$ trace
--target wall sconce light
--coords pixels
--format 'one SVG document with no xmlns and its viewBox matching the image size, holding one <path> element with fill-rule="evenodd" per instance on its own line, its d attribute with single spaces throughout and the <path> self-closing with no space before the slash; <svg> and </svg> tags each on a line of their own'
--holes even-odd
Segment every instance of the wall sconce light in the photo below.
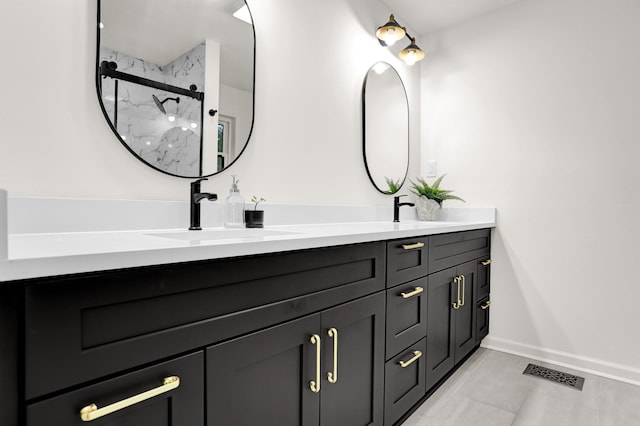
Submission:
<svg viewBox="0 0 640 426">
<path fill-rule="evenodd" d="M 410 66 L 414 64 L 419 61 L 423 60 L 425 58 L 425 54 L 415 43 L 415 38 L 410 38 L 411 42 L 409 46 L 408 46 L 399 53 L 399 57 L 406 62 Z"/>
<path fill-rule="evenodd" d="M 406 34 L 406 30 L 399 25 L 395 19 L 393 13 L 390 16 L 389 22 L 382 26 L 377 29 L 376 34 L 377 37 L 383 46 L 391 46 L 395 44 L 395 42 L 401 40 Z"/>
<path fill-rule="evenodd" d="M 410 39 L 410 44 L 399 53 L 399 57 L 409 65 L 412 65 L 425 58 L 425 54 L 415 43 L 415 38 L 410 36 L 406 31 L 406 27 L 401 27 L 395 19 L 392 13 L 388 22 L 384 25 L 378 28 L 376 32 L 376 36 L 382 46 L 391 46 L 406 36 L 406 37 Z"/>
</svg>

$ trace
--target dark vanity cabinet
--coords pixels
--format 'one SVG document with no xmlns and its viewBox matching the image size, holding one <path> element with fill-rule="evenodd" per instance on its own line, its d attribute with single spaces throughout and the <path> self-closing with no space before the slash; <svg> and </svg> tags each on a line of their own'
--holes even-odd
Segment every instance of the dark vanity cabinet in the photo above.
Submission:
<svg viewBox="0 0 640 426">
<path fill-rule="evenodd" d="M 427 281 L 426 276 L 428 272 L 428 236 L 406 240 L 395 240 L 387 243 L 387 288 L 386 295 L 387 303 L 386 326 L 385 377 L 385 425 L 391 425 L 426 394 L 425 373 L 427 322 Z"/>
<path fill-rule="evenodd" d="M 130 423 L 186 425 L 223 424 L 238 425 L 251 416 L 262 419 L 302 409 L 300 419 L 314 416 L 314 403 L 323 409 L 315 412 L 315 422 L 337 418 L 353 419 L 352 424 L 382 424 L 384 329 L 385 243 L 379 242 L 239 258 L 150 267 L 53 279 L 31 283 L 24 286 L 24 391 L 28 426 L 48 426 L 46 413 L 65 413 L 64 425 L 83 424 L 81 409 L 95 403 L 98 408 L 114 405 L 121 408 L 101 418 L 96 424 L 124 424 L 141 410 L 158 410 L 152 422 Z M 123 407 L 130 397 L 161 387 L 166 377 L 179 377 L 179 387 Z M 183 392 L 200 421 L 170 420 L 178 412 Z M 319 372 L 321 392 L 314 393 L 308 385 Z M 186 355 L 191 362 L 180 369 L 171 362 Z M 327 373 L 337 367 L 338 383 L 327 383 Z M 356 395 L 368 394 L 358 409 L 351 404 Z M 299 400 L 289 398 L 294 390 L 289 387 L 298 374 L 297 393 Z M 317 333 L 321 347 L 309 341 Z M 335 328 L 337 339 L 326 334 Z M 283 399 L 290 400 L 286 406 L 277 404 Z M 337 348 L 337 366 L 332 363 Z"/>
<path fill-rule="evenodd" d="M 280 425 L 382 425 L 384 329 L 384 293 L 379 293 L 312 315 L 211 347 L 207 351 L 207 406 L 209 410 L 208 425 L 253 425 L 257 424 Z"/>
<path fill-rule="evenodd" d="M 471 352 L 488 332 L 488 306 L 478 304 L 481 300 L 478 296 L 489 297 L 489 269 L 478 266 L 488 259 L 490 251 L 490 229 L 481 229 L 412 239 L 387 242 L 387 287 L 387 318 L 385 382 L 385 425 L 391 425 L 399 420 Z M 486 328 L 478 329 L 479 320 Z"/>
<path fill-rule="evenodd" d="M 478 266 L 482 259 L 487 259 L 490 252 L 490 235 L 488 230 L 481 230 L 433 236 L 430 239 L 430 256 L 429 260 L 430 274 L 428 278 L 427 290 L 427 334 L 428 338 L 427 353 L 427 388 L 434 386 L 457 364 L 467 356 L 480 342 L 477 332 L 479 281 L 479 273 Z M 488 293 L 488 275 L 483 283 L 483 292 Z"/>
<path fill-rule="evenodd" d="M 2 371 L 0 424 L 37 426 L 90 424 L 114 426 L 142 425 L 236 426 L 260 424 L 341 426 L 393 425 L 425 399 L 431 387 L 444 377 L 488 333 L 490 229 L 270 254 L 82 274 L 9 283 L 0 288 L 2 295 Z M 458 276 L 465 276 L 458 297 Z"/>
</svg>

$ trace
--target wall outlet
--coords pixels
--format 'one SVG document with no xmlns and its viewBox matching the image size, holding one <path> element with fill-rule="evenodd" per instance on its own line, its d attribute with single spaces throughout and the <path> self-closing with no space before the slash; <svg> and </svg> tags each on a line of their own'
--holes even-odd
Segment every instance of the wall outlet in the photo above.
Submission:
<svg viewBox="0 0 640 426">
<path fill-rule="evenodd" d="M 436 177 L 437 175 L 437 162 L 435 161 L 427 161 L 426 166 L 426 177 Z"/>
</svg>

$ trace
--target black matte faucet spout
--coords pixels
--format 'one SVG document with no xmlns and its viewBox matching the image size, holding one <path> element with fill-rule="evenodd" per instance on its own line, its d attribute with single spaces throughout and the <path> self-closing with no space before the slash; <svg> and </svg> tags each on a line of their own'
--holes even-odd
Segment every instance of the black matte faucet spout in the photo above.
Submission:
<svg viewBox="0 0 640 426">
<path fill-rule="evenodd" d="M 405 195 L 401 195 L 399 196 L 395 196 L 394 199 L 394 217 L 393 221 L 395 222 L 399 222 L 399 211 L 400 207 L 405 206 L 414 206 L 414 203 L 400 203 L 400 197 L 407 196 Z"/>
<path fill-rule="evenodd" d="M 206 199 L 212 201 L 217 200 L 217 195 L 212 193 L 205 193 L 201 192 L 201 181 L 208 179 L 202 178 L 195 181 L 191 183 L 190 200 L 190 225 L 189 230 L 200 230 L 202 229 L 200 224 L 201 212 L 200 204 L 201 200 Z"/>
</svg>

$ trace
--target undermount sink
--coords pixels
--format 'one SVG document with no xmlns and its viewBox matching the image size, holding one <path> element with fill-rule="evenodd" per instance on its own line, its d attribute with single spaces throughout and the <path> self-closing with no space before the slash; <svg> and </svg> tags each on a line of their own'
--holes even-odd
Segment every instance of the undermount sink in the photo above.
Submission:
<svg viewBox="0 0 640 426">
<path fill-rule="evenodd" d="M 162 232 L 146 234 L 151 236 L 158 237 L 189 241 L 225 240 L 230 239 L 237 239 L 260 240 L 266 237 L 273 237 L 295 235 L 301 234 L 296 232 L 261 229 L 220 229 L 218 230 L 190 231 L 176 232 Z"/>
</svg>

